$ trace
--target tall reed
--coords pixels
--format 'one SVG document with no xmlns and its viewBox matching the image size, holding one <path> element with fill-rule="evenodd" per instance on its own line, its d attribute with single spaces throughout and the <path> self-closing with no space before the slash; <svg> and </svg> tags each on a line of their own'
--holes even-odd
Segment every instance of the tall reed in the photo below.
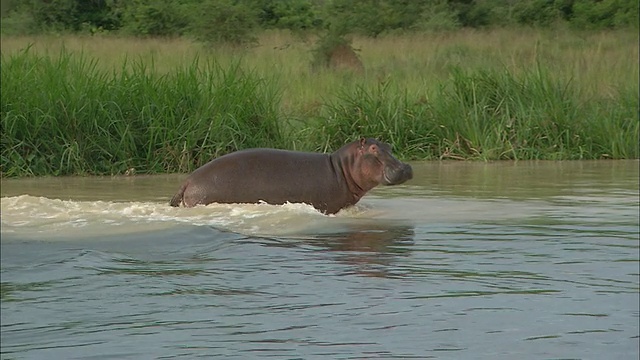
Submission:
<svg viewBox="0 0 640 360">
<path fill-rule="evenodd" d="M 127 61 L 119 71 L 108 72 L 97 67 L 96 60 L 64 51 L 54 57 L 34 54 L 27 49 L 20 53 L 2 57 L 2 76 L 3 94 L 0 106 L 2 118 L 2 172 L 4 176 L 22 175 L 111 174 L 135 170 L 146 173 L 188 171 L 224 153 L 247 147 L 268 146 L 285 147 L 285 138 L 278 112 L 279 93 L 276 84 L 271 80 L 260 78 L 236 65 L 223 68 L 210 59 L 201 64 L 197 58 L 190 64 L 164 75 L 153 71 L 154 64 L 136 60 Z"/>
<path fill-rule="evenodd" d="M 203 49 L 182 40 L 138 40 L 110 38 L 25 39 L 35 45 L 21 48 L 19 40 L 3 41 L 1 66 L 2 94 L 0 101 L 1 148 L 0 161 L 2 176 L 129 173 L 188 172 L 217 156 L 238 149 L 263 146 L 304 150 L 329 151 L 361 136 L 376 137 L 393 144 L 395 152 L 404 159 L 565 159 L 638 158 L 638 97 L 637 34 L 617 33 L 559 35 L 502 31 L 494 33 L 462 32 L 451 34 L 424 34 L 386 37 L 379 39 L 353 39 L 367 70 L 362 74 L 310 68 L 309 43 L 279 33 L 262 38 L 260 47 L 245 49 Z"/>
<path fill-rule="evenodd" d="M 337 100 L 328 104 L 319 122 L 320 131 L 316 132 L 317 143 L 326 143 L 328 148 L 336 148 L 341 139 L 362 135 L 379 137 L 394 144 L 404 158 L 473 159 L 491 160 L 500 159 L 570 159 L 637 158 L 639 125 L 637 117 L 637 99 L 629 88 L 613 98 L 597 98 L 584 100 L 572 80 L 557 79 L 540 65 L 532 69 L 516 74 L 507 70 L 465 70 L 458 67 L 451 68 L 449 80 L 425 95 L 409 93 L 388 82 L 384 82 L 370 88 L 357 87 L 353 90 L 341 93 Z"/>
</svg>

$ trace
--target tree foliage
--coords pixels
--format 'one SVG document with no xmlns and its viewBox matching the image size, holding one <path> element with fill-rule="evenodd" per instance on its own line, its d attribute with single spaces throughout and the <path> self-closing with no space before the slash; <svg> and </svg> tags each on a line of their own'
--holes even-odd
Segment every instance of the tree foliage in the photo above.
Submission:
<svg viewBox="0 0 640 360">
<path fill-rule="evenodd" d="M 258 24 L 258 16 L 256 7 L 241 1 L 225 0 L 207 0 L 198 4 L 194 3 L 190 5 L 191 23 L 189 27 L 190 34 L 195 38 L 206 43 L 223 43 L 244 44 L 256 41 L 253 32 Z"/>
<path fill-rule="evenodd" d="M 249 42 L 256 30 L 274 28 L 301 31 L 317 30 L 340 34 L 359 34 L 375 37 L 385 33 L 402 31 L 449 30 L 461 27 L 475 28 L 513 26 L 548 27 L 563 23 L 578 29 L 599 29 L 638 28 L 638 1 L 620 0 L 22 0 L 2 0 L 2 32 L 7 33 L 69 32 L 120 32 L 137 36 L 172 36 L 189 35 L 208 42 L 212 41 Z"/>
<path fill-rule="evenodd" d="M 294 31 L 303 30 L 307 30 L 317 28 L 321 25 L 322 21 L 319 16 L 317 9 L 310 0 L 285 1 L 262 0 L 258 2 L 259 12 L 258 16 L 259 24 L 265 28 L 270 28 L 289 29 Z"/>
<path fill-rule="evenodd" d="M 188 19 L 181 7 L 185 5 L 179 1 L 167 0 L 131 0 L 124 2 L 118 2 L 118 14 L 124 24 L 122 30 L 127 33 L 140 36 L 164 36 L 181 35 L 188 24 Z"/>
</svg>

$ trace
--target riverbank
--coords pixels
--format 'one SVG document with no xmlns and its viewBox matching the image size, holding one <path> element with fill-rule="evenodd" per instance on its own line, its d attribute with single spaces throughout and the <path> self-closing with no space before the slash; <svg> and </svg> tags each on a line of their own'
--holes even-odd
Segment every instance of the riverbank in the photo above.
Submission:
<svg viewBox="0 0 640 360">
<path fill-rule="evenodd" d="M 214 157 L 238 149 L 263 146 L 312 151 L 330 151 L 359 136 L 372 136 L 394 144 L 394 150 L 402 159 L 619 159 L 638 158 L 638 40 L 636 32 L 562 33 L 528 30 L 497 30 L 389 36 L 377 39 L 353 38 L 353 43 L 365 71 L 311 68 L 313 40 L 297 38 L 281 31 L 264 33 L 256 47 L 207 49 L 183 39 L 139 39 L 104 37 L 2 37 L 2 176 L 93 174 L 123 174 L 134 169 L 138 173 L 189 172 Z"/>
</svg>

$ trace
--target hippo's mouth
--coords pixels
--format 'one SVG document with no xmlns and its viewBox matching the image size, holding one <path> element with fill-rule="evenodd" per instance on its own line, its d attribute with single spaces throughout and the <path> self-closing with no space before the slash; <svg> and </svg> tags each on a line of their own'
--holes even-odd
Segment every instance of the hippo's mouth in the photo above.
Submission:
<svg viewBox="0 0 640 360">
<path fill-rule="evenodd" d="M 387 173 L 386 171 L 383 171 L 383 184 L 388 185 L 392 184 L 391 183 L 391 180 L 388 178 Z"/>
<path fill-rule="evenodd" d="M 401 184 L 412 178 L 412 169 L 410 165 L 406 164 L 402 164 L 400 167 L 396 168 L 385 167 L 383 171 L 383 179 L 382 184 L 387 185 L 396 185 Z"/>
</svg>

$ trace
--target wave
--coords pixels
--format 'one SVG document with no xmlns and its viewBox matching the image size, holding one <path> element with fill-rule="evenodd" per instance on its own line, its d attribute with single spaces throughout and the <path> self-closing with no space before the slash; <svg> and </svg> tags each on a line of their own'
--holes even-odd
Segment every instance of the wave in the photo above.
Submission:
<svg viewBox="0 0 640 360">
<path fill-rule="evenodd" d="M 255 204 L 213 204 L 191 208 L 178 208 L 170 207 L 165 203 L 145 202 L 85 201 L 55 199 L 26 195 L 10 197 L 2 197 L 1 204 L 2 235 L 14 235 L 24 238 L 67 238 L 76 236 L 87 237 L 108 234 L 113 235 L 144 231 L 151 231 L 183 225 L 208 226 L 249 235 L 284 235 L 302 230 L 314 224 L 319 225 L 330 217 L 319 212 L 309 205 L 288 203 L 283 205 Z M 366 208 L 354 207 L 341 216 L 355 216 Z"/>
</svg>

